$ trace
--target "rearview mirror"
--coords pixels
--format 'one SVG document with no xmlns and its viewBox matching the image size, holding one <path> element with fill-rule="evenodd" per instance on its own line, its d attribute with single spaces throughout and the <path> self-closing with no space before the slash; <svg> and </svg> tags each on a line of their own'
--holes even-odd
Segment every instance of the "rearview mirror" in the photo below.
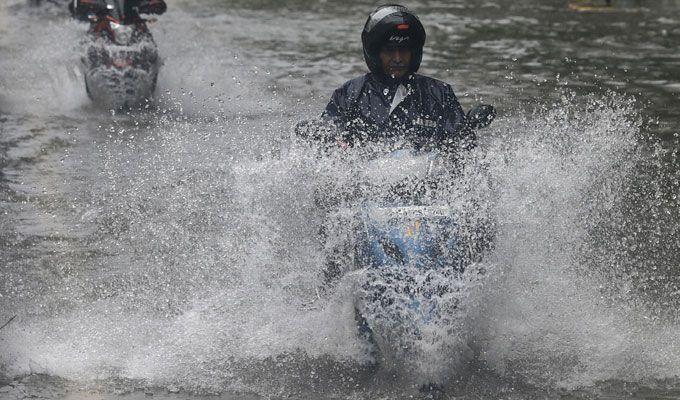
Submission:
<svg viewBox="0 0 680 400">
<path fill-rule="evenodd" d="M 474 107 L 467 113 L 466 118 L 466 123 L 469 128 L 473 130 L 480 129 L 485 127 L 489 125 L 494 120 L 496 116 L 496 112 L 494 107 L 490 105 L 486 105 L 482 104 Z"/>
</svg>

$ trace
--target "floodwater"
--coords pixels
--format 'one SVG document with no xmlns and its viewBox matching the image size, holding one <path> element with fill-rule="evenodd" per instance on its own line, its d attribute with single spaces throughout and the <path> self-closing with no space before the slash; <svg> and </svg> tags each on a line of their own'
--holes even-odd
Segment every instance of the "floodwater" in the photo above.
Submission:
<svg viewBox="0 0 680 400">
<path fill-rule="evenodd" d="M 351 285 L 344 279 L 329 293 L 318 295 L 325 252 L 317 237 L 325 217 L 315 201 L 319 191 L 351 186 L 354 161 L 317 157 L 317 151 L 292 137 L 293 123 L 319 114 L 334 88 L 365 71 L 359 33 L 374 1 L 174 1 L 151 28 L 163 60 L 155 100 L 135 111 L 107 110 L 89 102 L 78 66 L 86 25 L 69 19 L 65 7 L 47 1 L 36 7 L 23 0 L 0 0 L 0 326 L 14 317 L 0 332 L 0 398 L 139 399 L 143 398 L 308 399 L 418 398 L 424 396 L 413 385 L 372 363 L 370 346 L 357 334 Z M 575 12 L 563 0 L 478 1 L 415 1 L 407 4 L 419 14 L 429 33 L 421 72 L 452 84 L 465 109 L 479 102 L 495 104 L 500 117 L 485 131 L 451 200 L 475 195 L 481 217 L 495 221 L 494 247 L 481 260 L 487 277 L 469 292 L 456 317 L 462 328 L 441 333 L 467 350 L 464 359 L 440 358 L 420 360 L 448 370 L 444 399 L 680 399 L 680 256 L 680 174 L 677 169 L 680 114 L 680 0 L 616 1 L 611 11 Z"/>
</svg>

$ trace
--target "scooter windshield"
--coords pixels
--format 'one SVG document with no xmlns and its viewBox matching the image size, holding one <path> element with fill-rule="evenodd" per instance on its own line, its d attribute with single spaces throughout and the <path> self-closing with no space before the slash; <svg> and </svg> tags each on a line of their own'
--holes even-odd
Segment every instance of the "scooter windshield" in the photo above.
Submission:
<svg viewBox="0 0 680 400">
<path fill-rule="evenodd" d="M 419 151 L 412 149 L 398 149 L 381 155 L 369 161 L 362 169 L 360 173 L 360 179 L 365 189 L 373 192 L 371 198 L 380 197 L 384 202 L 393 203 L 399 203 L 403 205 L 418 205 L 422 197 L 431 185 L 441 173 L 442 165 L 440 157 L 436 151 Z"/>
<path fill-rule="evenodd" d="M 124 18 L 125 10 L 125 0 L 106 0 L 106 7 L 108 15 L 116 20 L 120 21 Z"/>
<path fill-rule="evenodd" d="M 106 5 L 109 15 L 113 18 L 119 21 L 124 24 L 128 22 L 131 17 L 136 14 L 135 7 L 137 2 L 129 0 L 106 0 Z"/>
<path fill-rule="evenodd" d="M 432 153 L 419 153 L 410 149 L 398 149 L 369 161 L 362 171 L 363 178 L 368 182 L 375 185 L 392 185 L 406 179 L 426 179 L 432 162 L 436 154 Z"/>
</svg>

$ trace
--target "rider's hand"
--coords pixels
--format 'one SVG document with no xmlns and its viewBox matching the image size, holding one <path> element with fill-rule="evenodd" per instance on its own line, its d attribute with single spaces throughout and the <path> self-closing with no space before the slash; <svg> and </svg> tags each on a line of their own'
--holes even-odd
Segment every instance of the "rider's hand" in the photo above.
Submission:
<svg viewBox="0 0 680 400">
<path fill-rule="evenodd" d="M 166 11 L 167 7 L 164 1 L 160 0 L 144 0 L 139 3 L 138 12 L 142 14 L 161 14 Z"/>
<path fill-rule="evenodd" d="M 340 138 L 338 138 L 337 140 L 336 138 L 336 143 L 342 150 L 346 150 L 352 146 L 350 142 Z"/>
</svg>

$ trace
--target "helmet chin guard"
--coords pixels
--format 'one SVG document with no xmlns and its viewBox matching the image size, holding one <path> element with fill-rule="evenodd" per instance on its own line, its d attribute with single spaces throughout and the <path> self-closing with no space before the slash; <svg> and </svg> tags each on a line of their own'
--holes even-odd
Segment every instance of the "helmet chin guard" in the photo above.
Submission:
<svg viewBox="0 0 680 400">
<path fill-rule="evenodd" d="M 418 69 L 422 60 L 423 47 L 426 39 L 426 34 L 423 26 L 416 15 L 411 12 L 404 6 L 392 4 L 380 6 L 370 14 L 362 32 L 362 41 L 364 58 L 370 71 L 374 73 L 382 73 L 383 70 L 379 55 L 381 48 L 386 45 L 401 46 L 411 48 L 412 56 L 409 72 L 414 74 Z"/>
</svg>

